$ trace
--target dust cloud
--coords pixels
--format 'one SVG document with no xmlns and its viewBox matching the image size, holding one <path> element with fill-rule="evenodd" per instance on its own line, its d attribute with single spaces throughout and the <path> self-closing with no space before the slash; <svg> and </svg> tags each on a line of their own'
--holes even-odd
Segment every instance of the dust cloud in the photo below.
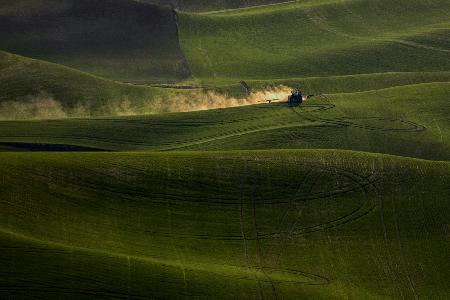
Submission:
<svg viewBox="0 0 450 300">
<path fill-rule="evenodd" d="M 291 91 L 291 87 L 283 86 L 276 87 L 264 90 L 252 92 L 247 98 L 240 98 L 230 97 L 210 91 L 204 92 L 189 93 L 185 95 L 179 95 L 173 99 L 169 99 L 158 105 L 167 107 L 168 110 L 172 112 L 184 112 L 205 110 L 223 108 L 237 107 L 271 102 L 286 101 Z"/>
<path fill-rule="evenodd" d="M 32 96 L 27 97 L 22 101 L 6 101 L 0 102 L 0 120 L 12 120 L 35 119 L 59 119 L 68 117 L 61 103 L 53 98 L 52 96 L 45 93 L 41 93 L 36 96 L 30 97 Z"/>
<path fill-rule="evenodd" d="M 286 101 L 292 89 L 286 86 L 279 86 L 253 92 L 245 98 L 232 97 L 212 91 L 199 90 L 179 91 L 174 91 L 144 100 L 131 99 L 125 96 L 120 99 L 113 99 L 103 106 L 98 106 L 94 109 L 87 103 L 78 103 L 67 108 L 51 95 L 45 93 L 41 93 L 36 96 L 30 96 L 21 100 L 7 101 L 0 102 L 0 120 L 18 120 L 80 118 L 107 116 L 131 116 L 173 112 L 186 112 L 225 108 L 244 106 L 273 102 Z"/>
</svg>

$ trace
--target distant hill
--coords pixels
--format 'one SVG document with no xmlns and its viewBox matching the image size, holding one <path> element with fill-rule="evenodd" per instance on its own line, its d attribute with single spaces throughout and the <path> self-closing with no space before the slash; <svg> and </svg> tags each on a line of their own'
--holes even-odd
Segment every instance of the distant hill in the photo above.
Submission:
<svg viewBox="0 0 450 300">
<path fill-rule="evenodd" d="M 302 1 L 215 13 L 199 14 L 180 13 L 180 35 L 182 47 L 186 54 L 193 75 L 204 80 L 264 79 L 359 74 L 363 73 L 445 71 L 450 70 L 450 44 L 448 39 L 450 28 L 449 18 L 450 2 L 441 0 L 419 1 L 420 0 L 378 1 L 332 1 Z"/>
<path fill-rule="evenodd" d="M 106 77 L 121 80 L 143 80 L 176 81 L 189 77 L 189 70 L 178 42 L 178 35 L 175 17 L 169 8 L 128 0 L 65 0 L 61 1 L 49 0 L 19 0 L 14 2 L 4 1 L 0 4 L 0 50 L 6 51 L 30 57 L 54 62 Z"/>
</svg>

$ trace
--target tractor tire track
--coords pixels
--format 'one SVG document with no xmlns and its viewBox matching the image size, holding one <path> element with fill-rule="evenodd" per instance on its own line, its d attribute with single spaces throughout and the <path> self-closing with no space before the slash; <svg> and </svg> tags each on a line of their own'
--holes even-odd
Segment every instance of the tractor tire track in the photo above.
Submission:
<svg viewBox="0 0 450 300">
<path fill-rule="evenodd" d="M 255 133 L 287 128 L 300 127 L 304 126 L 304 124 L 292 123 L 279 125 L 269 126 L 257 126 L 254 128 L 249 128 L 246 130 L 240 130 L 236 132 L 228 134 L 223 134 L 211 137 L 202 138 L 198 140 L 194 140 L 189 142 L 184 142 L 183 145 L 175 145 L 171 147 L 167 147 L 159 149 L 161 151 L 167 151 L 178 150 L 217 141 L 226 139 Z M 314 108 L 309 112 L 320 112 L 325 111 L 336 107 L 332 104 L 325 104 L 323 105 L 304 105 L 305 108 Z M 271 106 L 269 108 L 273 108 L 279 106 Z M 256 106 L 256 108 L 261 108 L 263 107 Z"/>
<path fill-rule="evenodd" d="M 255 230 L 255 237 L 253 240 L 257 243 L 259 248 L 260 266 L 260 271 L 267 279 L 258 279 L 259 281 L 268 283 L 272 286 L 276 294 L 275 283 L 279 283 L 294 282 L 300 284 L 326 284 L 330 281 L 318 275 L 313 274 L 309 274 L 309 278 L 312 278 L 312 280 L 319 280 L 319 282 L 313 282 L 315 283 L 307 282 L 295 281 L 280 280 L 274 279 L 269 276 L 267 272 L 275 272 L 277 271 L 284 272 L 284 270 L 275 268 L 269 268 L 264 265 L 264 261 L 262 253 L 261 244 L 261 240 L 266 238 L 259 232 L 257 224 L 256 211 L 256 199 L 253 197 L 252 202 L 253 214 L 253 223 Z M 243 216 L 243 208 L 246 203 L 241 200 L 244 198 L 241 198 L 240 209 L 241 207 L 241 216 Z M 279 233 L 276 232 L 267 237 L 267 238 L 271 238 L 279 236 Z M 322 168 L 326 168 L 318 164 L 305 164 L 307 165 Z M 177 233 L 171 234 L 167 237 L 173 238 L 177 236 Z M 289 272 L 297 272 L 303 276 L 303 275 L 308 273 L 301 273 L 301 271 L 291 271 Z M 245 276 L 242 280 L 255 280 Z M 240 238 L 242 241 L 242 231 L 243 227 L 241 226 L 241 234 Z M 210 235 L 205 235 L 205 238 L 211 239 Z M 245 221 L 240 217 L 241 224 Z M 253 183 L 257 182 L 256 177 L 254 178 Z M 247 257 L 248 255 L 248 245 L 245 251 L 247 251 Z M 359 175 L 352 175 L 358 177 L 362 177 Z M 245 237 L 245 241 L 247 244 L 247 237 Z M 186 271 L 190 269 L 189 267 L 186 267 Z M 253 187 L 256 188 L 256 184 L 253 184 Z M 286 202 L 289 203 L 292 199 L 292 198 Z M 237 277 L 231 276 L 229 278 L 235 278 Z M 252 192 L 252 196 L 256 193 Z M 255 175 L 259 174 L 257 171 Z M 313 190 L 313 187 L 310 189 Z"/>
<path fill-rule="evenodd" d="M 426 130 L 426 127 L 420 124 L 411 121 L 400 119 L 392 119 L 377 117 L 363 117 L 349 118 L 345 117 L 339 118 L 322 118 L 315 116 L 307 115 L 307 113 L 301 113 L 293 107 L 291 107 L 291 110 L 300 117 L 305 120 L 312 122 L 321 122 L 321 123 L 339 128 L 346 128 L 350 127 L 368 130 L 371 130 L 385 132 L 421 132 Z M 359 124 L 351 120 L 355 120 L 389 122 L 393 123 L 396 122 L 406 126 L 405 128 L 389 128 L 378 126 L 373 126 L 369 125 Z"/>
<path fill-rule="evenodd" d="M 258 172 L 255 172 L 255 175 L 252 186 L 253 186 L 253 190 L 251 194 L 252 202 L 252 219 L 254 232 L 255 236 L 256 250 L 256 258 L 259 265 L 259 269 L 267 280 L 270 285 L 271 290 L 274 297 L 274 299 L 278 299 L 278 294 L 274 283 L 269 275 L 265 270 L 265 264 L 260 241 L 259 237 L 258 224 L 257 226 L 256 204 L 255 193 L 257 190 L 257 180 L 256 176 L 258 176 L 261 172 L 258 157 L 255 157 L 256 164 L 257 166 Z"/>
<path fill-rule="evenodd" d="M 289 197 L 289 202 L 287 203 L 287 207 L 285 211 L 281 217 L 278 225 L 277 226 L 276 231 L 280 233 L 281 235 L 282 227 L 283 227 L 287 217 L 295 204 L 295 202 L 299 195 L 304 183 L 313 170 L 309 169 L 303 177 L 300 183 L 294 196 L 290 198 Z M 269 248 L 269 255 L 271 251 L 271 248 Z M 277 237 L 276 235 L 275 240 Z"/>
<path fill-rule="evenodd" d="M 263 292 L 260 280 L 254 271 L 249 257 L 249 252 L 247 240 L 245 233 L 244 226 L 244 204 L 242 200 L 244 199 L 245 195 L 244 186 L 244 182 L 246 182 L 247 181 L 247 176 L 248 172 L 244 172 L 243 174 L 246 178 L 242 178 L 240 182 L 241 203 L 240 208 L 240 228 L 243 241 L 244 253 L 244 255 L 246 262 L 248 270 L 254 274 L 254 277 L 258 292 L 259 299 L 263 299 Z M 247 169 L 247 165 L 245 162 L 245 169 Z"/>
<path fill-rule="evenodd" d="M 304 201 L 321 200 L 349 193 L 357 192 L 362 186 L 369 185 L 371 184 L 359 176 L 357 176 L 358 180 L 354 180 L 355 184 L 342 188 L 339 187 L 335 190 L 322 193 L 318 193 L 311 195 L 306 194 L 302 199 Z M 147 230 L 145 233 L 155 235 L 159 235 L 165 237 L 169 237 L 174 236 L 178 238 L 193 239 L 231 240 L 238 240 L 242 238 L 241 236 L 233 235 L 223 235 L 197 234 L 194 235 L 186 233 L 173 233 Z M 360 208 L 340 218 L 321 224 L 316 224 L 312 226 L 303 228 L 301 231 L 295 232 L 295 234 L 302 234 L 315 231 L 322 230 L 326 227 L 332 227 L 336 226 L 336 223 L 348 222 L 354 220 L 350 217 L 357 215 L 363 215 L 365 211 L 363 205 Z M 241 200 L 240 202 L 234 201 L 233 203 L 214 200 L 212 203 L 207 201 L 200 201 L 194 202 L 202 205 L 221 204 L 225 203 L 235 205 L 240 205 L 249 204 L 252 202 L 246 202 Z M 273 232 L 271 233 L 259 233 L 259 239 L 268 239 L 274 237 L 280 236 L 280 232 Z M 116 190 L 112 189 L 112 193 L 116 198 L 118 194 L 125 198 L 131 200 L 136 201 L 135 195 L 124 195 Z M 158 196 L 161 198 L 161 203 L 167 204 L 168 199 L 172 200 L 176 199 L 166 193 L 162 193 Z M 289 200 L 281 202 L 274 202 L 258 201 L 258 203 L 265 204 L 292 204 L 292 196 Z M 149 193 L 144 191 L 139 191 L 143 201 L 149 201 Z M 301 167 L 306 165 L 310 168 L 321 169 L 323 166 L 312 164 L 308 164 L 302 163 Z M 179 195 L 178 200 L 183 202 L 190 201 L 186 199 L 186 195 Z M 97 183 L 92 183 L 92 190 L 96 190 L 93 188 L 99 184 Z M 110 190 L 109 187 L 104 187 L 105 190 Z M 83 188 L 87 188 L 85 184 L 82 184 Z M 35 175 L 30 172 L 26 172 L 33 176 Z M 152 197 L 156 196 L 153 192 Z M 58 193 L 53 195 L 57 197 Z M 253 238 L 247 237 L 248 240 Z M 159 202 L 151 201 L 155 203 Z M 352 176 L 355 177 L 354 173 Z M 77 182 L 79 187 L 79 182 Z"/>
</svg>

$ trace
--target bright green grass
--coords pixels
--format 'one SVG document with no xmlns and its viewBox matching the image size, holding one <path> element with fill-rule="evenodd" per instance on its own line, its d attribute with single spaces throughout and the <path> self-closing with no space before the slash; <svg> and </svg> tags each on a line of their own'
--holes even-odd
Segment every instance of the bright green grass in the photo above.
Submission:
<svg viewBox="0 0 450 300">
<path fill-rule="evenodd" d="M 450 7 L 448 1 L 439 0 L 425 1 L 347 1 L 299 2 L 202 15 L 192 14 L 180 14 L 180 34 L 182 48 L 186 54 L 193 75 L 204 82 L 244 79 L 266 79 L 357 74 L 366 73 L 401 72 L 448 71 L 450 64 L 448 32 L 450 28 L 448 24 Z"/>
<path fill-rule="evenodd" d="M 25 154 L 9 153 L 0 154 L 0 168 L 9 171 L 0 173 L 0 233 L 2 276 L 0 280 L 1 298 L 127 298 L 232 298 L 253 299 L 261 296 L 266 299 L 395 298 L 414 298 L 441 299 L 448 295 L 448 247 L 446 222 L 449 212 L 450 164 L 442 162 L 431 162 L 380 155 L 335 151 L 299 151 L 182 153 Z"/>
<path fill-rule="evenodd" d="M 0 50 L 53 62 L 112 79 L 127 81 L 178 81 L 189 77 L 189 70 L 179 45 L 177 27 L 174 17 L 170 9 L 131 0 L 21 0 L 17 1 L 0 1 Z"/>
<path fill-rule="evenodd" d="M 450 83 L 431 83 L 405 86 L 359 93 L 337 94 L 315 97 L 298 108 L 291 109 L 284 103 L 276 103 L 234 108 L 185 113 L 177 113 L 138 117 L 69 120 L 0 122 L 0 140 L 4 142 L 17 142 L 78 145 L 110 150 L 223 150 L 246 149 L 319 148 L 358 150 L 432 159 L 448 160 L 450 156 L 450 126 L 448 117 L 450 110 L 448 99 L 450 90 Z"/>
</svg>

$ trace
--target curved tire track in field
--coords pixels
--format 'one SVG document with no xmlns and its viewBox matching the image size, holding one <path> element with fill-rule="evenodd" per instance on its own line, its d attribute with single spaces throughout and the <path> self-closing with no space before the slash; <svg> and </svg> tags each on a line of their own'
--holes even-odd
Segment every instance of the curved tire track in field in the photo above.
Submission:
<svg viewBox="0 0 450 300">
<path fill-rule="evenodd" d="M 130 140 L 93 135 L 73 135 L 61 134 L 53 136 L 46 136 L 46 134 L 9 135 L 1 138 L 6 142 L 12 142 L 25 139 L 38 139 L 49 138 L 54 141 L 60 141 L 65 144 L 68 140 L 80 142 L 75 146 L 87 146 L 99 144 L 108 145 L 104 150 L 109 150 L 126 145 L 129 147 L 148 147 L 157 151 L 167 151 L 188 149 L 192 147 L 240 136 L 267 131 L 300 127 L 305 125 L 291 122 L 291 123 L 269 126 L 264 126 L 252 124 L 248 124 L 246 129 L 233 129 L 221 134 L 203 137 L 196 139 L 183 139 L 183 137 L 167 142 L 162 142 L 156 145 L 153 145 L 147 141 Z M 425 126 L 407 120 L 399 119 L 393 119 L 369 116 L 367 117 L 357 117 L 323 118 L 314 114 L 335 108 L 334 104 L 329 103 L 325 104 L 304 104 L 297 108 L 290 109 L 303 120 L 320 123 L 322 123 L 316 126 L 331 126 L 339 128 L 346 128 L 350 127 L 385 132 L 418 132 L 426 130 Z M 190 128 L 206 126 L 220 126 L 234 123 L 255 121 L 273 118 L 278 116 L 277 112 L 270 113 L 247 115 L 240 118 L 233 118 L 232 114 L 228 120 L 209 121 L 200 119 L 191 121 L 173 120 L 157 120 L 135 119 L 126 120 L 116 119 L 103 119 L 97 122 L 109 121 L 112 122 L 122 122 L 125 124 L 138 124 L 144 126 L 172 126 Z M 256 105 L 251 109 L 258 110 L 276 109 L 277 107 L 288 106 L 283 104 L 267 105 Z M 371 125 L 370 122 L 380 123 L 381 125 Z M 321 95 L 322 98 L 329 99 L 325 96 Z M 385 125 L 391 123 L 391 127 Z"/>
<path fill-rule="evenodd" d="M 358 187 L 363 195 L 364 199 L 359 207 L 348 213 L 332 220 L 322 223 L 311 226 L 301 228 L 300 230 L 293 230 L 291 234 L 296 235 L 310 233 L 327 229 L 333 228 L 344 225 L 348 223 L 356 221 L 366 216 L 375 210 L 377 203 L 367 195 L 371 192 L 374 193 L 373 197 L 377 197 L 377 190 L 374 184 L 370 179 L 370 177 L 364 177 L 359 175 L 359 174 L 341 169 L 337 169 L 340 173 L 340 174 L 353 181 Z"/>
<path fill-rule="evenodd" d="M 325 285 L 330 283 L 329 279 L 320 275 L 307 273 L 297 270 L 269 267 L 264 265 L 264 261 L 258 266 L 249 265 L 251 272 L 247 272 L 237 275 L 229 275 L 207 270 L 200 270 L 186 266 L 186 270 L 200 272 L 205 272 L 215 276 L 250 281 L 255 281 L 255 275 L 257 282 L 264 283 L 274 286 L 274 284 L 293 284 L 316 285 Z M 312 163 L 302 163 L 305 165 L 315 169 L 319 169 L 323 172 L 330 172 L 336 176 L 343 176 L 355 184 L 351 185 L 346 184 L 345 188 L 338 186 L 332 191 L 326 191 L 326 193 L 312 193 L 312 189 L 305 197 L 306 201 L 320 200 L 329 196 L 325 195 L 330 193 L 331 197 L 347 192 L 350 189 L 356 190 L 360 189 L 367 190 L 373 185 L 370 176 L 362 176 L 354 172 L 335 167 Z M 364 194 L 364 199 L 362 205 L 357 209 L 335 219 L 296 230 L 295 229 L 286 233 L 293 237 L 308 233 L 337 227 L 361 219 L 373 210 L 373 203 L 367 194 Z M 184 238 L 197 239 L 242 241 L 242 234 L 237 236 L 212 236 L 207 234 L 201 235 L 192 235 L 172 233 L 150 232 L 146 233 L 165 236 L 172 238 Z M 279 238 L 281 232 L 261 233 L 257 232 L 257 238 L 250 237 L 246 237 L 246 242 L 251 241 L 259 244 L 258 240 Z M 260 203 L 253 201 L 245 204 L 249 205 L 256 205 Z M 242 208 L 242 202 L 233 203 L 238 205 Z"/>
<path fill-rule="evenodd" d="M 395 119 L 376 117 L 371 116 L 367 117 L 353 117 L 331 118 L 323 118 L 309 114 L 323 112 L 335 108 L 335 104 L 303 104 L 297 109 L 291 108 L 292 111 L 304 120 L 312 122 L 323 123 L 316 126 L 331 126 L 339 128 L 346 128 L 350 127 L 368 130 L 387 132 L 418 132 L 425 131 L 426 127 L 420 124 L 410 121 L 402 119 Z M 196 146 L 235 137 L 272 130 L 294 128 L 303 126 L 303 124 L 298 124 L 293 123 L 275 126 L 270 126 L 247 130 L 243 130 L 238 132 L 210 137 L 203 138 L 184 143 L 163 148 L 160 148 L 160 151 L 182 150 L 194 146 Z M 275 107 L 271 105 L 261 105 L 254 107 L 258 109 L 272 109 Z M 370 122 L 377 122 L 381 124 L 378 126 L 374 125 L 370 125 Z M 390 124 L 393 126 L 386 126 Z"/>
<path fill-rule="evenodd" d="M 373 189 L 373 183 L 370 178 L 361 176 L 358 174 L 345 170 L 313 164 L 304 164 L 312 168 L 318 169 L 326 173 L 333 173 L 337 176 L 341 176 L 352 182 L 328 191 L 315 193 L 311 192 L 305 195 L 295 195 L 300 199 L 293 202 L 300 201 L 306 202 L 324 200 L 351 193 L 361 193 L 364 199 L 360 205 L 355 209 L 345 214 L 324 222 L 297 229 L 293 229 L 286 231 L 281 230 L 272 232 L 258 233 L 258 239 L 266 239 L 278 238 L 288 234 L 291 236 L 301 235 L 336 227 L 358 220 L 369 214 L 374 210 L 376 206 L 373 200 L 369 198 L 367 194 Z M 207 233 L 201 234 L 179 233 L 172 233 L 149 230 L 144 232 L 152 235 L 156 235 L 164 237 L 174 237 L 182 239 L 216 240 L 231 241 L 235 241 L 242 240 L 242 234 L 228 235 L 214 235 Z M 271 202 L 259 201 L 255 204 L 267 204 L 282 205 L 292 203 L 293 199 L 284 199 L 283 201 L 277 202 Z M 241 201 L 225 202 L 228 204 L 232 206 L 252 205 L 252 201 Z M 193 201 L 198 204 L 207 205 L 222 205 L 224 202 L 210 201 L 199 200 L 201 201 Z M 246 236 L 246 241 L 255 241 L 257 237 L 250 237 Z M 186 202 L 182 197 L 178 200 L 182 202 Z"/>
<path fill-rule="evenodd" d="M 255 129 L 241 130 L 237 132 L 210 137 L 207 137 L 196 140 L 192 140 L 188 142 L 184 142 L 171 146 L 159 148 L 159 151 L 167 151 L 180 150 L 194 146 L 198 146 L 200 145 L 235 137 L 242 136 L 250 134 L 279 129 L 284 129 L 296 127 L 302 127 L 303 124 L 292 123 L 288 124 L 271 126 L 258 127 L 257 125 Z M 304 105 L 302 113 L 313 112 L 322 112 L 331 109 L 336 106 L 332 104 L 315 104 L 313 105 Z M 277 107 L 273 105 L 260 105 L 254 107 L 257 109 L 273 109 Z M 223 125 L 228 124 L 228 122 L 224 122 Z M 266 119 L 269 117 L 266 116 L 262 119 Z"/>
<path fill-rule="evenodd" d="M 418 132 L 425 131 L 426 127 L 420 124 L 410 121 L 402 119 L 398 119 L 375 117 L 371 116 L 367 117 L 352 117 L 330 118 L 323 118 L 316 116 L 309 115 L 305 112 L 291 107 L 291 110 L 296 114 L 303 119 L 314 122 L 318 122 L 340 128 L 345 128 L 350 127 L 376 131 L 389 132 Z M 376 126 L 368 124 L 364 124 L 365 122 L 369 122 L 372 121 L 376 121 L 382 123 L 381 126 Z M 396 124 L 401 126 L 391 127 L 387 127 L 386 123 Z M 326 96 L 322 96 L 323 98 L 328 99 Z M 333 108 L 335 107 L 333 104 Z"/>
</svg>

